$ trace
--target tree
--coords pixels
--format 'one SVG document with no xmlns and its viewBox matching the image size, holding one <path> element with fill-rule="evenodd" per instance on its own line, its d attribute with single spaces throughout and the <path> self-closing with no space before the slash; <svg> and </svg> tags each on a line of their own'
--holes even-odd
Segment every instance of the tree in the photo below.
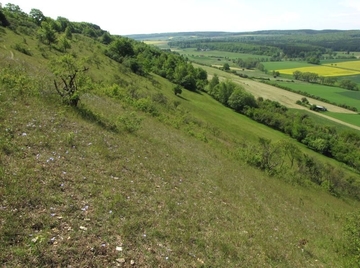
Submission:
<svg viewBox="0 0 360 268">
<path fill-rule="evenodd" d="M 320 59 L 318 57 L 312 56 L 313 57 L 308 57 L 307 59 L 307 63 L 319 65 L 320 63 Z"/>
<path fill-rule="evenodd" d="M 330 85 L 334 85 L 337 81 L 337 77 L 325 77 L 324 82 L 324 84 Z"/>
<path fill-rule="evenodd" d="M 353 81 L 346 79 L 340 81 L 339 86 L 346 89 L 351 90 L 357 91 L 358 89 L 358 88 L 357 84 Z"/>
<path fill-rule="evenodd" d="M 176 95 L 180 95 L 182 93 L 182 89 L 180 85 L 176 85 L 174 88 L 174 94 Z"/>
<path fill-rule="evenodd" d="M 297 70 L 293 72 L 293 75 L 294 79 L 299 80 L 301 80 L 302 72 L 301 72 Z"/>
<path fill-rule="evenodd" d="M 302 103 L 308 105 L 310 104 L 307 98 L 306 97 L 302 97 L 301 100 Z"/>
<path fill-rule="evenodd" d="M 66 52 L 66 50 L 71 48 L 71 45 L 68 40 L 65 36 L 63 36 L 59 38 L 57 47 L 58 47 L 59 50 L 63 52 Z"/>
<path fill-rule="evenodd" d="M 10 24 L 6 17 L 2 11 L 2 8 L 0 3 L 0 26 L 6 27 L 10 25 Z"/>
<path fill-rule="evenodd" d="M 257 107 L 257 104 L 255 99 L 253 95 L 247 92 L 242 89 L 236 88 L 238 89 L 235 89 L 229 98 L 228 101 L 229 106 L 235 110 L 235 111 L 240 112 L 244 111 L 245 107 Z"/>
<path fill-rule="evenodd" d="M 67 26 L 65 30 L 65 37 L 70 40 L 72 39 L 72 32 L 70 26 Z"/>
<path fill-rule="evenodd" d="M 72 106 L 77 106 L 80 99 L 79 93 L 79 89 L 84 85 L 84 80 L 83 73 L 89 70 L 80 63 L 70 54 L 67 54 L 56 59 L 51 62 L 51 68 L 53 72 L 56 77 L 54 80 L 54 85 L 57 92 L 62 98 L 65 103 Z"/>
<path fill-rule="evenodd" d="M 31 9 L 31 10 L 29 14 L 29 15 L 34 22 L 39 26 L 40 26 L 42 22 L 46 20 L 46 18 L 43 14 L 39 9 Z"/>
<path fill-rule="evenodd" d="M 110 34 L 107 32 L 105 32 L 101 37 L 101 39 L 100 37 L 102 43 L 107 45 L 111 43 L 112 42 L 112 38 Z"/>
<path fill-rule="evenodd" d="M 41 23 L 41 27 L 38 31 L 38 34 L 40 41 L 48 45 L 51 45 L 52 43 L 56 43 L 56 33 L 52 28 L 48 22 L 44 21 Z"/>
<path fill-rule="evenodd" d="M 219 78 L 217 74 L 214 74 L 214 75 L 210 81 L 209 84 L 209 90 L 208 90 L 210 95 L 212 95 L 211 93 L 215 86 L 219 84 Z"/>
<path fill-rule="evenodd" d="M 200 80 L 207 81 L 207 73 L 204 69 L 200 68 L 197 68 L 195 69 L 196 73 L 196 78 Z"/>
<path fill-rule="evenodd" d="M 140 75 L 145 75 L 146 73 L 143 68 L 141 64 L 139 63 L 137 59 L 133 58 L 126 58 L 124 62 L 124 65 L 128 67 L 132 72 L 137 74 Z"/>
<path fill-rule="evenodd" d="M 197 87 L 196 80 L 193 76 L 189 74 L 190 75 L 187 75 L 181 80 L 180 85 L 181 85 L 185 88 L 191 91 L 196 91 Z"/>
<path fill-rule="evenodd" d="M 174 71 L 174 77 L 175 83 L 180 84 L 181 84 L 185 76 L 189 75 L 188 74 L 186 63 L 178 63 Z"/>
<path fill-rule="evenodd" d="M 266 170 L 270 172 L 274 172 L 276 168 L 277 167 L 282 165 L 284 161 L 282 156 L 281 147 L 279 144 L 274 145 L 272 144 L 270 139 L 263 138 L 259 138 L 260 154 L 260 159 L 259 168 L 263 170 Z"/>
<path fill-rule="evenodd" d="M 10 25 L 9 26 L 13 28 L 11 29 L 16 29 L 18 25 L 21 25 L 21 23 L 28 21 L 29 17 L 27 13 L 23 12 L 19 6 L 14 4 L 8 3 L 2 9 L 7 18 L 10 23 Z"/>
<path fill-rule="evenodd" d="M 210 94 L 218 101 L 227 106 L 229 106 L 228 102 L 229 98 L 236 88 L 238 86 L 229 80 L 220 83 L 213 88 L 209 93 Z"/>
<path fill-rule="evenodd" d="M 24 14 L 24 13 L 19 6 L 14 4 L 9 3 L 5 5 L 4 9 L 8 11 L 9 12 L 17 14 Z"/>
<path fill-rule="evenodd" d="M 275 79 L 277 77 L 280 76 L 280 72 L 278 71 L 273 70 L 273 71 L 272 73 Z"/>
<path fill-rule="evenodd" d="M 263 72 L 265 72 L 265 67 L 261 62 L 257 62 L 256 67 L 257 69 Z"/>
<path fill-rule="evenodd" d="M 72 30 L 72 26 L 70 22 L 67 18 L 61 17 L 57 17 L 57 19 L 56 20 L 59 25 L 59 28 L 61 32 L 64 32 L 68 27 L 71 32 Z"/>
<path fill-rule="evenodd" d="M 224 71 L 229 71 L 230 69 L 230 67 L 228 63 L 224 63 L 223 68 Z"/>
<path fill-rule="evenodd" d="M 109 48 L 105 53 L 107 56 L 118 62 L 122 62 L 124 57 L 131 57 L 135 55 L 135 52 L 131 42 L 130 39 L 124 38 L 117 38 L 117 39 L 113 41 L 109 44 Z"/>
<path fill-rule="evenodd" d="M 290 167 L 292 168 L 294 164 L 295 160 L 301 157 L 301 153 L 300 149 L 292 142 L 288 141 L 286 141 L 285 140 L 281 142 L 280 147 L 282 147 L 284 150 L 285 155 L 289 158 L 290 163 Z"/>
</svg>

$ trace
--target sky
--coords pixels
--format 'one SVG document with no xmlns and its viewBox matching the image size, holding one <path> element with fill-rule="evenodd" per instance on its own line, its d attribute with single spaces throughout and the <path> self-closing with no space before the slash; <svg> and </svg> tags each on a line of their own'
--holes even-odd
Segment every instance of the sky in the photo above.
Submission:
<svg viewBox="0 0 360 268">
<path fill-rule="evenodd" d="M 165 0 L 103 0 L 99 1 L 53 0 L 14 0 L 8 1 L 0 0 L 4 7 L 8 2 L 17 5 L 28 14 L 32 8 L 40 9 L 44 15 L 55 19 L 59 16 L 78 22 L 90 22 L 115 35 L 145 34 L 171 32 L 208 31 L 221 31 L 236 32 L 264 30 L 312 29 L 316 30 L 329 29 L 338 29 L 343 30 L 360 29 L 360 0 L 183 0 L 179 1 Z"/>
</svg>

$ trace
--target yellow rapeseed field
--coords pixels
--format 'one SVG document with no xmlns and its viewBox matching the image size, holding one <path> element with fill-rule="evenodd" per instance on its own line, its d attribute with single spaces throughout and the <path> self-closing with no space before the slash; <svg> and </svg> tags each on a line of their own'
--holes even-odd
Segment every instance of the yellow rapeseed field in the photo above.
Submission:
<svg viewBox="0 0 360 268">
<path fill-rule="evenodd" d="M 305 67 L 298 68 L 284 69 L 278 71 L 282 74 L 287 74 L 292 75 L 295 71 L 316 73 L 321 76 L 340 76 L 355 75 L 360 74 L 360 68 L 359 71 L 339 68 L 339 63 L 337 63 L 337 67 L 333 67 L 321 65 L 317 66 Z M 351 62 L 346 62 L 349 63 Z"/>
<path fill-rule="evenodd" d="M 330 64 L 325 64 L 328 66 L 340 68 L 350 69 L 352 70 L 356 70 L 360 71 L 360 61 L 347 61 L 345 62 L 341 62 Z"/>
</svg>

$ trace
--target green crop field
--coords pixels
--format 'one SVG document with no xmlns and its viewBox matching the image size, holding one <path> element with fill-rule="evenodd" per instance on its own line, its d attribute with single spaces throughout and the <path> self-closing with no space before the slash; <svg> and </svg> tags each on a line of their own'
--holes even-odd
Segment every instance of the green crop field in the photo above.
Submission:
<svg viewBox="0 0 360 268">
<path fill-rule="evenodd" d="M 206 65 L 222 65 L 226 63 L 233 67 L 238 67 L 236 63 L 233 63 L 233 60 L 240 59 L 244 60 L 250 58 L 267 58 L 266 56 L 262 56 L 258 55 L 242 53 L 237 53 L 222 51 L 213 50 L 205 51 L 199 51 L 194 48 L 178 49 L 174 48 L 173 50 L 180 54 L 185 56 L 191 61 L 201 64 Z"/>
<path fill-rule="evenodd" d="M 237 59 L 258 58 L 268 58 L 267 56 L 255 55 L 256 54 L 238 53 L 230 52 L 213 50 L 203 51 L 199 51 L 195 48 L 188 48 L 184 49 L 176 49 L 177 52 L 183 55 L 190 56 L 195 56 L 193 57 L 200 56 L 214 58 L 222 58 Z"/>
<path fill-rule="evenodd" d="M 299 68 L 312 66 L 314 65 L 309 64 L 304 61 L 282 61 L 278 62 L 262 62 L 266 69 L 270 71 L 275 70 L 288 69 L 295 68 Z"/>
<path fill-rule="evenodd" d="M 168 45 L 168 40 L 145 40 L 144 43 L 151 45 L 157 46 L 158 47 L 162 49 L 170 49 L 170 47 Z"/>
<path fill-rule="evenodd" d="M 282 82 L 278 82 L 279 85 L 288 87 L 294 90 L 302 91 L 328 100 L 335 103 L 340 104 L 346 104 L 355 107 L 360 110 L 360 91 L 350 91 L 342 88 L 336 87 L 327 86 L 323 85 L 306 83 L 296 83 Z"/>
<path fill-rule="evenodd" d="M 358 114 L 344 114 L 331 112 L 327 112 L 326 115 L 328 115 L 332 117 L 342 121 L 353 125 L 360 126 L 360 115 Z"/>
<path fill-rule="evenodd" d="M 333 64 L 336 64 L 342 62 L 347 62 L 358 61 L 358 59 L 323 59 L 325 60 L 321 60 L 321 64 L 324 65 L 331 64 L 329 65 Z"/>
<path fill-rule="evenodd" d="M 231 66 L 234 67 L 238 66 L 236 64 L 232 62 L 233 61 L 228 59 L 222 58 L 213 58 L 206 56 L 193 56 L 187 55 L 189 56 L 186 56 L 190 61 L 199 63 L 200 64 L 211 66 L 220 65 L 222 66 L 223 64 L 227 63 Z"/>
<path fill-rule="evenodd" d="M 358 84 L 358 85 L 360 89 L 360 75 L 356 75 L 352 76 L 347 76 L 346 79 L 348 79 Z"/>
<path fill-rule="evenodd" d="M 319 113 L 319 116 L 314 116 L 314 112 L 313 114 L 310 110 L 305 110 L 301 112 L 308 115 L 312 117 L 315 123 L 321 125 L 330 125 L 334 127 L 338 130 L 345 130 L 343 131 L 349 130 L 349 127 L 339 122 L 336 122 L 332 120 L 330 120 L 326 117 L 325 117 L 321 115 L 325 115 L 339 120 L 350 124 L 359 126 L 359 123 L 355 124 L 356 119 L 360 120 L 360 115 L 356 114 L 349 114 L 333 112 L 328 111 Z"/>
</svg>

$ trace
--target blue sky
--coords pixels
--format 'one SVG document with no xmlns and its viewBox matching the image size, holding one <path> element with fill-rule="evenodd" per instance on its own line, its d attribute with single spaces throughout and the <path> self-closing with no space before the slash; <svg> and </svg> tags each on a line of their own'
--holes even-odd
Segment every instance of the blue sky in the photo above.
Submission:
<svg viewBox="0 0 360 268">
<path fill-rule="evenodd" d="M 19 5 L 22 10 L 28 14 L 32 7 L 39 9 L 47 16 L 55 19 L 59 16 L 65 17 L 72 21 L 82 21 L 94 23 L 113 34 L 125 35 L 130 34 L 193 31 L 230 31 L 234 32 L 241 31 L 267 30 L 280 29 L 360 29 L 360 0 L 265 0 L 184 0 L 180 1 L 164 0 L 128 0 L 124 1 L 106 0 L 99 1 L 53 0 L 16 0 L 8 1 L 0 0 L 3 6 L 7 3 Z"/>
</svg>

